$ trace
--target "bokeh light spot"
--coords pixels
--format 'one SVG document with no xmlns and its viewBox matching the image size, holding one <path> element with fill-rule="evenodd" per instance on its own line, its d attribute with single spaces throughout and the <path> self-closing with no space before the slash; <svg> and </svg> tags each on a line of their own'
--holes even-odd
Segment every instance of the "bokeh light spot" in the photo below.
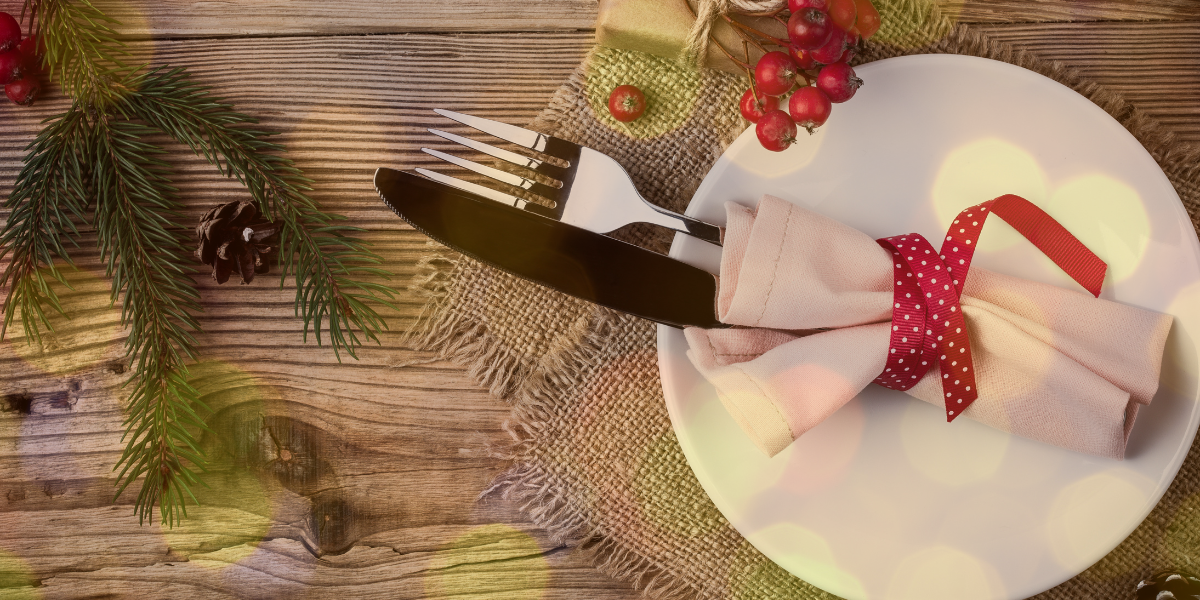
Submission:
<svg viewBox="0 0 1200 600">
<path fill-rule="evenodd" d="M 917 403 L 910 403 L 901 420 L 901 432 L 903 449 L 910 463 L 920 472 L 931 479 L 947 486 L 956 487 L 987 480 L 994 475 L 1002 463 L 1010 442 L 1009 434 L 972 422 L 965 421 L 948 424 L 941 416 L 941 410 Z"/>
<path fill-rule="evenodd" d="M 963 209 L 1005 194 L 1016 194 L 1041 207 L 1048 198 L 1046 176 L 1032 155 L 1014 144 L 997 138 L 985 138 L 957 148 L 945 156 L 934 183 L 932 193 L 934 206 L 941 230 L 945 231 Z M 1000 218 L 988 218 L 978 241 L 978 250 L 982 252 L 998 250 L 1024 240 L 1022 236 Z"/>
<path fill-rule="evenodd" d="M 94 367 L 107 359 L 121 358 L 123 333 L 120 318 L 120 308 L 110 303 L 110 282 L 98 273 L 86 268 L 76 269 L 64 264 L 57 264 L 57 268 L 68 285 L 58 282 L 45 268 L 41 272 L 50 288 L 57 296 L 65 314 L 60 314 L 51 307 L 42 306 L 53 331 L 41 328 L 40 340 L 35 336 L 27 336 L 21 324 L 22 313 L 17 309 L 12 324 L 0 345 L 39 370 L 52 375 L 67 375 Z"/>
<path fill-rule="evenodd" d="M 426 572 L 425 589 L 428 596 L 442 598 L 473 597 L 506 600 L 538 600 L 544 597 L 550 575 L 549 568 L 540 546 L 532 536 L 510 526 L 502 524 L 491 524 L 473 528 L 433 554 Z"/>
<path fill-rule="evenodd" d="M 209 460 L 204 486 L 192 486 L 200 506 L 188 506 L 188 517 L 175 527 L 161 531 L 165 542 L 171 548 L 187 548 L 190 540 L 213 535 L 221 541 L 215 544 L 224 549 L 226 561 L 212 561 L 201 564 L 220 569 L 249 560 L 269 531 L 276 509 L 274 505 L 281 490 L 273 481 L 264 465 L 267 460 L 259 455 L 257 442 L 262 435 L 262 420 L 267 403 L 278 398 L 278 391 L 262 383 L 252 374 L 228 362 L 209 360 L 190 366 L 188 381 L 199 393 L 199 399 L 213 412 L 199 411 L 211 429 L 199 441 Z"/>
<path fill-rule="evenodd" d="M 676 536 L 693 537 L 719 529 L 726 521 L 705 494 L 683 456 L 673 432 L 667 432 L 647 446 L 635 472 L 633 485 L 643 517 L 649 523 Z M 690 506 L 680 506 L 680 498 L 695 498 L 695 502 Z"/>
<path fill-rule="evenodd" d="M 1165 311 L 1168 314 L 1177 315 L 1167 340 L 1162 371 L 1162 382 L 1165 387 L 1181 394 L 1186 398 L 1194 398 L 1196 393 L 1197 380 L 1200 376 L 1200 357 L 1194 341 L 1200 333 L 1200 323 L 1190 317 L 1196 306 L 1200 306 L 1200 282 L 1195 282 L 1180 290 Z"/>
<path fill-rule="evenodd" d="M 802 598 L 816 600 L 838 600 L 837 598 L 815 587 L 808 582 L 798 578 L 766 558 L 747 542 L 743 541 L 734 556 L 728 572 L 729 598 L 733 600 L 759 600 L 767 598 Z"/>
<path fill-rule="evenodd" d="M 1165 539 L 1162 547 L 1164 562 L 1168 564 L 1181 566 L 1188 565 L 1195 569 L 1200 558 L 1200 491 L 1188 497 L 1180 503 L 1166 531 Z"/>
<path fill-rule="evenodd" d="M 800 129 L 795 143 L 782 152 L 774 152 L 763 148 L 755 135 L 741 136 L 735 143 L 738 147 L 731 147 L 723 156 L 735 159 L 738 168 L 755 175 L 787 181 L 788 175 L 808 167 L 817 157 L 826 137 L 826 133 L 829 129 L 837 127 L 837 122 L 840 118 L 838 112 L 834 111 L 825 125 L 815 130 L 812 134 Z"/>
<path fill-rule="evenodd" d="M 1136 270 L 1144 257 L 1151 234 L 1149 219 L 1138 192 L 1122 182 L 1101 174 L 1093 174 L 1077 178 L 1056 188 L 1045 209 L 1084 244 L 1108 264 L 1107 279 L 1111 282 L 1122 281 Z"/>
<path fill-rule="evenodd" d="M 1131 513 L 1137 513 L 1145 508 L 1148 490 L 1154 489 L 1153 482 L 1141 475 L 1125 469 L 1115 469 L 1095 474 L 1070 484 L 1061 490 L 1051 507 L 1047 525 L 1047 533 L 1054 556 L 1063 567 L 1080 571 L 1096 561 L 1124 538 Z"/>
<path fill-rule="evenodd" d="M 845 597 L 866 597 L 865 590 L 857 579 L 839 567 L 833 551 L 828 542 L 821 536 L 810 530 L 795 524 L 787 523 L 780 523 L 761 530 L 755 536 L 756 542 L 767 547 L 784 548 L 789 549 L 777 557 L 794 569 L 798 570 L 802 579 L 828 592 Z"/>
<path fill-rule="evenodd" d="M 942 0 L 934 2 L 929 1 L 901 2 L 873 2 L 880 14 L 880 28 L 872 38 L 872 42 L 909 49 L 922 47 L 937 41 L 949 35 L 959 18 L 965 0 Z"/>
<path fill-rule="evenodd" d="M 887 598 L 898 600 L 952 600 L 998 598 L 1005 597 L 1003 586 L 993 567 L 973 556 L 950 546 L 936 546 L 921 550 L 907 557 L 898 564 L 889 586 Z"/>
<path fill-rule="evenodd" d="M 843 480 L 862 445 L 863 432 L 866 419 L 861 401 L 851 400 L 824 421 L 795 440 L 785 455 L 786 466 L 781 474 L 780 487 L 800 496 L 816 494 L 837 484 Z"/>
<path fill-rule="evenodd" d="M 234 482 L 229 480 L 211 483 L 215 487 L 225 487 L 232 483 L 239 485 L 236 502 L 232 502 L 231 494 L 226 490 L 220 503 L 240 505 L 237 509 L 210 505 L 218 502 L 209 494 L 203 494 L 201 505 L 188 507 L 188 517 L 172 528 L 163 528 L 161 532 L 167 547 L 186 554 L 190 548 L 204 552 L 218 546 L 222 555 L 222 561 L 197 561 L 201 565 L 218 571 L 246 561 L 255 553 L 271 525 L 269 501 L 263 487 L 255 478 L 247 477 Z"/>
<path fill-rule="evenodd" d="M 676 60 L 632 51 L 618 51 L 599 46 L 586 63 L 585 94 L 592 109 L 599 121 L 636 139 L 652 138 L 677 129 L 691 116 L 703 85 L 703 73 Z M 621 85 L 635 85 L 645 94 L 647 108 L 644 114 L 633 122 L 623 123 L 613 118 L 608 109 L 608 99 L 613 89 Z M 731 95 L 726 98 L 705 98 L 705 101 L 720 106 L 731 106 L 739 100 Z M 635 56 L 638 60 L 629 60 L 629 56 Z"/>
<path fill-rule="evenodd" d="M 38 584 L 32 570 L 23 558 L 6 550 L 0 550 L 0 587 L 3 591 L 2 598 L 17 600 L 35 599 L 42 598 L 42 594 L 34 586 Z"/>
</svg>

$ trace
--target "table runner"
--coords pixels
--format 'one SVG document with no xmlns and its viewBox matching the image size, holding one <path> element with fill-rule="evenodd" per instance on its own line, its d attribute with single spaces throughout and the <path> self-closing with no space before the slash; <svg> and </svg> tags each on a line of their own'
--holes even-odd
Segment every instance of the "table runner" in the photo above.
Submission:
<svg viewBox="0 0 1200 600">
<path fill-rule="evenodd" d="M 670 426 L 660 385 L 653 324 L 539 287 L 432 244 L 430 254 L 421 263 L 413 287 L 429 297 L 427 311 L 412 332 L 416 345 L 468 366 L 472 376 L 514 407 L 505 427 L 513 441 L 492 452 L 510 465 L 482 495 L 498 494 L 517 502 L 535 523 L 586 553 L 601 571 L 635 585 L 655 598 L 826 599 L 836 598 L 783 571 L 747 543 L 717 511 L 690 470 Z M 596 47 L 529 127 L 606 152 L 626 167 L 641 193 L 652 203 L 682 212 L 705 173 L 746 125 L 735 108 L 745 82 L 727 73 L 686 68 L 675 61 L 637 52 Z M 884 27 L 858 62 L 916 53 L 958 53 L 1010 62 L 1057 80 L 1095 102 L 1130 130 L 1164 169 L 1196 225 L 1200 216 L 1200 151 L 1173 143 L 1170 135 L 1115 94 L 1065 68 L 991 40 L 982 31 L 952 23 L 933 5 L 917 0 L 879 1 Z M 1079 576 L 1035 598 L 1046 600 L 1131 597 L 1137 581 L 1162 568 L 1200 568 L 1200 437 L 1174 481 L 1154 511 L 1118 548 Z M 650 99 L 648 114 L 631 124 L 619 124 L 604 110 L 608 90 L 625 83 L 639 85 Z M 671 235 L 645 225 L 632 225 L 615 234 L 623 240 L 665 253 Z"/>
</svg>

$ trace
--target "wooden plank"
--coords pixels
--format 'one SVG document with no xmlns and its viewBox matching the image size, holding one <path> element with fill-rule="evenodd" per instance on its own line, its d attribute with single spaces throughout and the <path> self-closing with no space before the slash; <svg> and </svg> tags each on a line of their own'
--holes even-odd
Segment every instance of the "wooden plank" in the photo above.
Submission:
<svg viewBox="0 0 1200 600">
<path fill-rule="evenodd" d="M 261 2 L 230 2 L 217 5 L 196 0 L 158 0 L 154 2 L 134 2 L 130 0 L 95 0 L 94 4 L 122 23 L 121 33 L 130 39 L 267 36 L 350 35 L 414 32 L 490 32 L 591 30 L 596 19 L 599 0 L 469 0 L 450 2 L 430 2 L 419 0 L 359 0 L 333 3 L 320 0 L 265 0 Z M 1091 0 L 1087 2 L 1047 2 L 1043 0 L 941 0 L 947 14 L 964 23 L 981 23 L 1191 20 L 1200 19 L 1200 3 L 1190 0 L 1156 0 L 1151 3 L 1131 0 Z M 16 14 L 22 5 L 18 0 L 0 0 L 0 10 Z"/>
<path fill-rule="evenodd" d="M 499 467 L 482 449 L 505 438 L 499 427 L 508 407 L 472 384 L 463 369 L 404 348 L 399 332 L 418 314 L 423 299 L 406 292 L 381 347 L 364 349 L 361 361 L 339 364 L 328 349 L 302 343 L 289 289 L 268 275 L 249 286 L 217 285 L 200 273 L 206 362 L 196 368 L 216 432 L 203 441 L 218 459 L 203 504 L 176 539 L 134 522 L 128 494 L 110 508 L 114 464 L 120 451 L 124 368 L 118 313 L 107 304 L 107 288 L 91 235 L 84 236 L 68 304 L 74 317 L 41 345 L 26 346 L 19 335 L 0 345 L 0 577 L 25 577 L 70 598 L 70 590 L 112 589 L 129 596 L 225 595 L 235 585 L 257 590 L 286 581 L 306 581 L 316 595 L 342 594 L 336 584 L 352 585 L 354 591 L 407 598 L 526 593 L 541 584 L 516 582 L 486 553 L 526 542 L 506 529 L 497 542 L 469 537 L 499 523 L 533 536 L 548 564 L 545 597 L 632 598 L 637 594 L 580 568 L 581 564 L 541 538 L 508 506 L 473 501 Z M 139 58 L 189 67 L 196 78 L 264 121 L 317 184 L 314 198 L 365 227 L 401 283 L 411 276 L 426 241 L 382 208 L 370 186 L 370 174 L 379 164 L 406 167 L 435 164 L 418 150 L 424 145 L 449 149 L 423 128 L 451 126 L 428 111 L 438 105 L 516 123 L 530 121 L 591 46 L 589 32 L 525 34 L 344 36 L 226 40 L 160 40 L 134 44 Z M 1015 45 L 1073 65 L 1104 84 L 1119 86 L 1186 139 L 1200 140 L 1200 122 L 1187 106 L 1196 106 L 1197 24 L 1086 24 L 997 25 L 990 31 Z M 210 165 L 173 145 L 172 161 L 189 225 L 210 205 L 245 196 L 235 183 L 218 178 Z M 62 110 L 66 100 L 53 97 L 28 109 L 0 104 L 0 190 L 11 189 L 22 153 L 41 119 Z M 473 576 L 430 584 L 428 558 L 466 536 L 463 569 L 439 568 L 441 573 L 467 572 Z M 1150 94 L 1130 80 L 1141 64 L 1152 71 Z M 518 554 L 512 564 L 538 565 L 532 554 Z M 460 588 L 457 582 L 482 582 L 486 590 Z"/>
<path fill-rule="evenodd" d="M 1177 21 L 1194 20 L 1200 18 L 1200 4 L 1191 0 L 1154 0 L 1150 1 L 1126 0 L 1048 1 L 1042 0 L 940 0 L 949 14 L 957 14 L 960 21 L 968 23 L 1070 22 L 1107 21 L 1138 21 L 1161 20 Z"/>
<path fill-rule="evenodd" d="M 69 275 L 75 290 L 59 289 L 73 319 L 58 319 L 56 333 L 33 346 L 13 331 L 0 348 L 0 529 L 0 584 L 30 580 L 67 597 L 101 588 L 134 597 L 195 595 L 221 597 L 246 589 L 268 589 L 301 576 L 315 594 L 354 578 L 354 590 L 400 598 L 445 597 L 470 591 L 480 597 L 633 598 L 629 587 L 607 579 L 533 530 L 515 508 L 503 502 L 474 500 L 501 467 L 485 450 L 507 438 L 500 426 L 510 407 L 473 384 L 463 368 L 406 349 L 400 338 L 425 301 L 406 291 L 381 347 L 363 348 L 360 361 L 338 362 L 328 348 L 304 343 L 293 309 L 293 292 L 268 275 L 247 286 L 218 286 L 202 273 L 197 277 L 204 304 L 203 362 L 193 367 L 193 379 L 212 411 L 203 445 L 214 459 L 207 489 L 197 489 L 202 505 L 176 534 L 136 525 L 128 492 L 112 507 L 113 466 L 121 450 L 123 383 L 127 375 L 118 311 L 108 306 L 107 286 L 91 234 L 84 233 L 76 258 L 81 270 Z M 504 35 L 486 36 L 401 35 L 373 38 L 247 40 L 239 51 L 220 41 L 158 42 L 137 45 L 138 57 L 187 65 L 203 81 L 276 130 L 317 184 L 316 198 L 372 230 L 368 233 L 403 287 L 428 242 L 380 205 L 369 180 L 376 165 L 409 166 L 435 120 L 428 108 L 441 105 L 522 122 L 533 118 L 588 50 L 587 35 Z M 205 207 L 246 195 L 185 149 L 174 144 L 172 159 L 189 226 Z M 8 190 L 39 120 L 65 108 L 65 99 L 53 96 L 31 108 L 0 106 L 0 189 Z M 285 558 L 247 567 L 239 561 L 265 544 Z M 507 544 L 526 553 L 500 559 L 488 553 Z M 218 554 L 184 562 L 200 551 Z"/>
<path fill-rule="evenodd" d="M 0 539 L 0 588 L 0 594 L 36 590 L 37 597 L 94 598 L 99 589 L 116 597 L 145 598 L 344 597 L 433 598 L 568 599 L 629 600 L 635 593 L 583 563 L 584 559 L 525 523 L 511 521 L 503 511 L 481 511 L 481 524 L 453 523 L 384 531 L 365 538 L 361 544 L 343 554 L 316 557 L 284 528 L 271 526 L 264 516 L 233 508 L 204 508 L 184 526 L 171 530 L 154 526 L 138 527 L 123 510 L 101 509 L 12 513 L 0 517 L 5 526 Z"/>
<path fill-rule="evenodd" d="M 212 3 L 199 0 L 94 0 L 93 4 L 124 25 L 118 30 L 129 39 L 161 38 L 324 35 L 353 35 L 412 32 L 462 32 L 569 31 L 593 28 L 597 9 L 597 0 L 456 0 L 449 2 L 418 0 L 355 0 L 351 2 L 327 2 L 319 0 L 273 0 Z M 16 15 L 21 9 L 21 0 L 0 0 L 0 10 Z"/>
<path fill-rule="evenodd" d="M 1121 94 L 1137 107 L 1177 133 L 1180 142 L 1200 143 L 1200 21 L 1174 23 L 1062 23 L 994 25 L 981 27 L 993 38 L 1031 52 L 1047 60 L 1057 60 L 1076 69 L 1085 76 Z"/>
</svg>

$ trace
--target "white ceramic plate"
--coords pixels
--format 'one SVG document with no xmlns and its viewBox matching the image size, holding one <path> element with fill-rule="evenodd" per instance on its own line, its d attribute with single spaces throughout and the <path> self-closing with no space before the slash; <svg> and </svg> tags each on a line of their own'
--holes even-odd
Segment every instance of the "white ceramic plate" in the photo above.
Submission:
<svg viewBox="0 0 1200 600">
<path fill-rule="evenodd" d="M 837 105 L 822 130 L 779 155 L 762 150 L 751 127 L 731 146 L 702 183 L 687 214 L 723 223 L 725 201 L 752 206 L 767 192 L 835 218 L 876 237 L 915 231 L 936 241 L 958 210 L 1005 193 L 1017 193 L 1043 207 L 1111 265 L 1102 298 L 1174 314 L 1159 393 L 1140 413 L 1123 462 L 1088 456 L 1012 436 L 965 419 L 947 425 L 939 408 L 874 385 L 776 457 L 768 459 L 753 446 L 686 358 L 687 344 L 678 329 L 658 328 L 661 375 L 672 422 L 688 461 L 716 506 L 753 545 L 789 572 L 846 599 L 1019 599 L 1044 591 L 1080 573 L 1116 547 L 1150 513 L 1180 467 L 1200 422 L 1196 337 L 1200 331 L 1200 245 L 1175 190 L 1143 147 L 1107 113 L 1062 84 L 1006 63 L 953 55 L 923 55 L 882 60 L 857 69 L 866 84 L 850 102 Z M 974 264 L 987 269 L 1067 287 L 1076 285 L 1001 220 L 988 220 Z M 679 235 L 670 254 L 716 273 L 719 250 Z"/>
</svg>

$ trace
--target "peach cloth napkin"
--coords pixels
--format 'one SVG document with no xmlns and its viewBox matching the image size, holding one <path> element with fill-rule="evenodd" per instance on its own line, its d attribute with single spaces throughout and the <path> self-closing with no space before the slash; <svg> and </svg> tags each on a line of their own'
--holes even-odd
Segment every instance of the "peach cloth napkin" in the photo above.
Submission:
<svg viewBox="0 0 1200 600">
<path fill-rule="evenodd" d="M 721 401 L 758 447 L 773 456 L 857 395 L 884 369 L 889 346 L 894 285 L 892 256 L 870 237 L 846 225 L 769 195 L 753 210 L 727 203 L 727 224 L 718 295 L 718 318 L 741 329 L 686 329 L 690 360 L 717 391 Z M 1121 460 L 1139 405 L 1149 404 L 1157 388 L 1164 345 L 1173 317 L 1093 297 L 1085 293 L 971 268 L 960 300 L 972 347 L 979 397 L 961 414 L 1003 431 L 1085 453 Z M 941 376 L 936 363 L 908 393 L 942 408 Z"/>
</svg>

